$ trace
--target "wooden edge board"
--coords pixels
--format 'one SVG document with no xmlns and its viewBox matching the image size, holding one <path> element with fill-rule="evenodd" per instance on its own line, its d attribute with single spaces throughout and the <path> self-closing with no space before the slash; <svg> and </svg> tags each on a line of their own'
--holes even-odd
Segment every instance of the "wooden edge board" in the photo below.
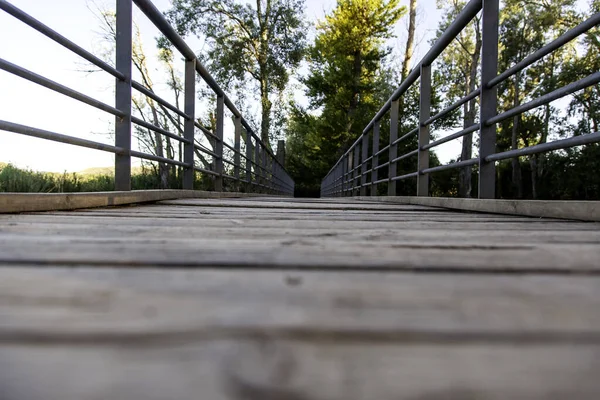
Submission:
<svg viewBox="0 0 600 400">
<path fill-rule="evenodd" d="M 175 190 L 163 189 L 161 190 L 146 190 L 99 192 L 65 193 L 0 193 L 0 213 L 16 213 L 25 212 L 69 210 L 110 206 L 114 206 L 188 198 L 205 198 L 209 199 L 253 197 L 280 197 L 272 195 L 234 192 L 217 192 L 186 190 Z"/>
<path fill-rule="evenodd" d="M 366 201 L 392 203 L 438 207 L 465 211 L 527 216 L 534 217 L 567 219 L 585 221 L 600 221 L 600 201 L 570 201 L 552 200 L 548 201 L 540 200 L 508 200 L 434 197 L 400 196 L 356 196 L 352 199 Z"/>
</svg>

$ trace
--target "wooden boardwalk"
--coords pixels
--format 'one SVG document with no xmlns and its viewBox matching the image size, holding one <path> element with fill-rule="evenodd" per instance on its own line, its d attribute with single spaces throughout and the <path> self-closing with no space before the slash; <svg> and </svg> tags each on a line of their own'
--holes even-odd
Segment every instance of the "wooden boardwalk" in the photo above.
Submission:
<svg viewBox="0 0 600 400">
<path fill-rule="evenodd" d="M 255 198 L 251 199 L 184 199 L 145 205 L 57 212 L 0 215 L 0 400 L 56 400 L 119 399 L 295 400 L 600 399 L 600 223 L 456 212 L 437 208 L 341 199 L 319 200 Z"/>
</svg>

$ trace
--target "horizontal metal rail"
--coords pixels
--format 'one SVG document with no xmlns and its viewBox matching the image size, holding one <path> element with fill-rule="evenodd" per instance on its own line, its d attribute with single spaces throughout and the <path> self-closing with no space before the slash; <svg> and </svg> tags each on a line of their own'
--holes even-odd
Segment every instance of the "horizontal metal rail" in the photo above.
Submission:
<svg viewBox="0 0 600 400">
<path fill-rule="evenodd" d="M 203 146 L 199 145 L 196 142 L 194 145 L 196 149 L 210 155 L 215 158 L 220 158 L 220 156 L 214 152 L 208 149 Z"/>
<path fill-rule="evenodd" d="M 594 14 L 586 20 L 525 57 L 503 72 L 498 73 L 500 6 L 500 0 L 471 0 L 440 36 L 428 52 L 403 80 L 394 92 L 366 126 L 357 139 L 348 147 L 323 179 L 321 186 L 321 196 L 341 196 L 366 195 L 368 189 L 372 197 L 381 193 L 377 185 L 387 183 L 387 195 L 397 195 L 396 181 L 416 177 L 417 196 L 429 196 L 429 175 L 441 171 L 479 165 L 479 198 L 495 198 L 496 165 L 497 161 L 600 142 L 600 134 L 597 132 L 513 150 L 496 153 L 496 135 L 498 123 L 574 93 L 600 83 L 600 72 L 595 72 L 584 78 L 561 87 L 508 110 L 498 113 L 497 85 L 600 24 L 600 13 Z M 448 46 L 480 12 L 482 45 L 479 69 L 481 78 L 481 85 L 432 116 L 431 97 L 434 88 L 431 81 L 431 66 Z M 430 150 L 445 143 L 471 135 L 479 131 L 479 157 L 472 158 L 443 165 L 430 166 Z M 433 123 L 449 115 L 460 107 L 477 98 L 479 115 L 473 117 L 472 125 L 434 141 L 430 141 L 430 130 Z M 419 126 L 398 138 L 398 130 L 402 129 L 400 119 L 407 110 L 400 109 L 400 100 L 419 79 Z M 386 114 L 390 119 L 389 145 L 379 149 L 380 123 Z M 416 157 L 417 171 L 404 174 L 398 172 L 399 160 Z M 416 136 L 418 143 L 418 149 L 398 156 L 398 144 Z M 379 179 L 377 171 L 387 167 L 387 178 Z M 389 162 L 379 164 L 379 157 L 386 154 Z M 372 130 L 373 145 L 368 141 Z"/>
<path fill-rule="evenodd" d="M 184 143 L 190 143 L 190 141 L 182 137 L 165 130 L 152 124 L 137 117 L 131 116 L 131 121 L 136 124 L 151 130 Z"/>
<path fill-rule="evenodd" d="M 425 169 L 419 172 L 422 174 L 427 174 L 441 171 L 451 169 L 469 166 L 475 165 L 479 163 L 479 158 L 475 158 L 466 160 L 439 166 L 434 167 Z"/>
<path fill-rule="evenodd" d="M 116 95 L 115 106 L 106 104 L 8 61 L 0 58 L 0 69 L 96 108 L 115 116 L 115 145 L 113 146 L 0 120 L 0 129 L 38 138 L 115 153 L 115 185 L 118 190 L 130 190 L 131 174 L 131 156 L 183 167 L 183 187 L 189 189 L 193 187 L 193 172 L 196 171 L 214 176 L 215 190 L 222 190 L 222 178 L 248 183 L 274 193 L 293 194 L 294 182 L 268 144 L 264 144 L 212 76 L 199 61 L 195 54 L 150 0 L 116 0 L 116 68 L 102 60 L 5 0 L 0 0 L 0 9 L 116 78 Z M 131 79 L 132 35 L 132 7 L 134 3 L 185 58 L 184 110 L 180 109 L 161 97 L 151 89 Z M 145 153 L 131 149 L 131 133 L 133 124 L 182 143 L 183 161 Z M 168 128 L 157 126 L 146 120 L 132 115 L 131 102 L 132 89 L 153 100 L 166 112 L 172 112 L 184 119 L 181 134 L 169 132 Z M 194 109 L 196 95 L 195 82 L 197 74 L 203 79 L 217 96 L 216 131 L 212 132 L 203 126 L 196 120 Z M 236 143 L 233 147 L 223 141 L 224 105 L 231 111 L 236 119 Z M 246 129 L 246 140 L 254 139 L 261 152 L 256 154 L 256 160 L 240 151 L 241 127 Z M 216 166 L 214 171 L 194 166 L 194 151 L 203 152 L 213 157 Z M 214 152 L 195 143 L 195 127 L 216 143 Z M 234 162 L 223 160 L 223 147 L 231 149 L 236 155 Z M 235 166 L 235 176 L 229 176 L 223 172 L 223 162 Z M 247 181 L 238 176 L 240 170 L 249 176 L 255 175 L 262 183 Z M 255 165 L 254 172 L 241 165 L 241 157 Z"/>
<path fill-rule="evenodd" d="M 389 180 L 393 181 L 397 181 L 406 179 L 414 177 L 417 177 L 419 174 L 419 172 L 413 172 L 415 173 L 411 173 L 399 176 L 393 177 Z"/>
<path fill-rule="evenodd" d="M 110 65 L 68 39 L 58 33 L 36 19 L 24 12 L 7 1 L 3 0 L 0 0 L 0 8 L 6 12 L 59 44 L 110 74 L 120 80 L 125 80 L 125 76 Z"/>
<path fill-rule="evenodd" d="M 575 147 L 600 142 L 600 132 L 594 132 L 596 133 L 587 134 L 574 137 L 536 145 L 495 154 L 486 157 L 486 162 L 498 161 L 506 159 L 535 154 L 551 151 Z"/>
<path fill-rule="evenodd" d="M 419 150 L 417 149 L 415 150 L 410 152 L 395 158 L 395 159 L 392 160 L 391 163 L 397 163 L 397 162 L 410 157 L 417 155 L 419 152 Z"/>
<path fill-rule="evenodd" d="M 126 150 L 122 148 L 97 142 L 70 136 L 49 131 L 14 123 L 8 121 L 0 120 L 0 130 L 12 132 L 24 135 L 72 145 L 119 154 L 126 154 Z"/>
<path fill-rule="evenodd" d="M 416 128 L 411 131 L 392 142 L 392 146 L 397 144 L 415 135 L 419 132 L 419 128 Z"/>
<path fill-rule="evenodd" d="M 158 162 L 163 163 L 180 166 L 183 167 L 189 167 L 189 165 L 185 163 L 175 160 L 168 158 L 158 156 L 137 151 L 131 150 L 130 152 L 131 156 Z"/>
<path fill-rule="evenodd" d="M 196 121 L 197 122 L 194 122 L 195 127 L 201 130 L 205 135 L 209 136 L 213 139 L 219 142 L 222 140 L 216 135 L 206 128 L 201 125 Z"/>
<path fill-rule="evenodd" d="M 147 88 L 141 84 L 135 81 L 132 81 L 132 87 L 142 93 L 146 96 L 154 100 L 168 109 L 176 113 L 185 119 L 189 120 L 192 118 L 186 114 L 173 105 L 168 102 L 157 95 L 151 90 Z"/>
<path fill-rule="evenodd" d="M 439 119 L 440 119 L 449 114 L 466 103 L 480 95 L 481 89 L 477 88 L 467 95 L 451 105 L 425 121 L 423 125 L 425 126 L 429 125 Z"/>
<path fill-rule="evenodd" d="M 472 133 L 480 129 L 480 124 L 475 124 L 471 126 L 460 131 L 437 140 L 421 147 L 422 150 L 427 150 L 433 148 L 450 141 L 464 136 L 470 133 Z"/>
<path fill-rule="evenodd" d="M 115 108 L 90 97 L 51 80 L 0 58 L 0 69 L 4 70 L 29 81 L 84 103 L 119 117 L 123 117 L 126 115 L 123 112 Z"/>
<path fill-rule="evenodd" d="M 523 70 L 537 61 L 585 33 L 599 24 L 600 24 L 600 13 L 597 13 L 574 28 L 566 32 L 558 38 L 528 56 L 527 57 L 493 79 L 488 83 L 488 87 L 493 87 L 509 78 L 518 72 Z"/>
<path fill-rule="evenodd" d="M 513 108 L 490 119 L 485 121 L 485 125 L 489 126 L 503 121 L 516 115 L 519 115 L 530 110 L 549 103 L 600 82 L 600 72 L 596 72 L 578 81 L 572 83 L 541 96 L 536 99 L 529 102 Z"/>
</svg>

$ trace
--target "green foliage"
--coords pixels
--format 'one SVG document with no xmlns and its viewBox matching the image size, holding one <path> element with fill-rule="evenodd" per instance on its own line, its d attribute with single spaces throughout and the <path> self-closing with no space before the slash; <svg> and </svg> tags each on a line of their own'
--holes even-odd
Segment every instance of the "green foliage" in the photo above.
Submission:
<svg viewBox="0 0 600 400">
<path fill-rule="evenodd" d="M 299 65 L 304 53 L 306 28 L 303 19 L 304 0 L 261 0 L 256 2 L 256 8 L 249 3 L 243 4 L 234 0 L 174 0 L 172 9 L 167 15 L 182 35 L 192 33 L 206 39 L 208 46 L 206 62 L 208 68 L 220 84 L 235 88 L 241 92 L 248 92 L 248 82 L 254 82 L 259 88 L 262 111 L 261 138 L 265 143 L 269 143 L 269 137 L 272 103 L 270 95 L 284 90 L 289 80 L 289 74 Z"/>
<path fill-rule="evenodd" d="M 29 192 L 42 193 L 87 192 L 110 191 L 114 190 L 114 177 L 112 168 L 96 168 L 77 173 L 59 173 L 39 172 L 26 169 L 21 169 L 9 164 L 0 163 L 0 192 Z M 156 168 L 141 167 L 132 170 L 132 188 L 136 190 L 161 188 L 161 178 Z M 196 174 L 196 181 L 194 186 L 195 190 L 210 190 L 213 186 L 211 178 L 201 174 Z M 181 188 L 180 174 L 170 174 L 169 179 L 169 189 Z"/>
<path fill-rule="evenodd" d="M 317 34 L 314 44 L 309 48 L 308 57 L 310 72 L 302 81 L 306 88 L 306 94 L 310 101 L 309 109 L 305 110 L 295 104 L 291 105 L 290 120 L 287 128 L 288 150 L 288 167 L 300 191 L 313 194 L 318 193 L 321 178 L 326 174 L 345 148 L 351 144 L 389 96 L 396 84 L 392 70 L 387 63 L 386 57 L 390 52 L 384 45 L 384 41 L 392 36 L 392 27 L 405 12 L 405 8 L 399 6 L 399 0 L 339 0 L 333 12 L 317 25 Z"/>
</svg>

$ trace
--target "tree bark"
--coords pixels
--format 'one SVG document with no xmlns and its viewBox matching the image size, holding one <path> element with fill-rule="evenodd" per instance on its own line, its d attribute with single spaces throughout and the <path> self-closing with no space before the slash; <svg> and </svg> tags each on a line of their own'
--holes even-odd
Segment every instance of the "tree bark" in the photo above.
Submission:
<svg viewBox="0 0 600 400">
<path fill-rule="evenodd" d="M 359 103 L 360 87 L 360 81 L 362 73 L 362 55 L 360 50 L 355 50 L 353 57 L 353 65 L 352 88 L 352 95 L 347 113 L 347 119 L 346 132 L 350 135 L 352 127 L 354 123 L 354 116 Z M 348 136 L 352 138 L 353 134 Z"/>
<path fill-rule="evenodd" d="M 416 16 L 417 0 L 410 0 L 409 11 L 409 21 L 408 34 L 406 46 L 405 55 L 402 65 L 401 79 L 404 81 L 408 75 L 411 62 L 413 57 L 414 49 L 414 41 L 416 25 Z"/>
<path fill-rule="evenodd" d="M 262 77 L 260 84 L 261 108 L 261 139 L 266 146 L 270 149 L 270 139 L 269 134 L 271 122 L 271 115 L 272 103 L 269 98 L 269 85 L 267 77 Z"/>
<path fill-rule="evenodd" d="M 478 67 L 481 52 L 482 42 L 481 33 L 479 25 L 479 20 L 475 20 L 475 36 L 476 36 L 474 52 L 471 54 L 469 75 L 465 92 L 465 96 L 475 90 L 477 77 Z M 469 198 L 472 196 L 472 167 L 468 166 L 460 169 L 459 176 L 459 196 Z M 473 99 L 465 104 L 463 128 L 465 129 L 471 126 L 475 123 L 476 109 L 477 100 Z M 461 160 L 468 160 L 472 158 L 473 133 L 464 136 L 462 143 Z"/>
</svg>

